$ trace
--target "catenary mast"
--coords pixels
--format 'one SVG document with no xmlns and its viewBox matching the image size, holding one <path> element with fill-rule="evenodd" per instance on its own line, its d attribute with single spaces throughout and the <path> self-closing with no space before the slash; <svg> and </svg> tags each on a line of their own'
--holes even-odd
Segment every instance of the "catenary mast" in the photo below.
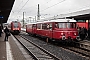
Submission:
<svg viewBox="0 0 90 60">
<path fill-rule="evenodd" d="M 37 20 L 40 20 L 40 14 L 39 7 L 39 3 L 38 5 L 38 9 L 37 16 Z"/>
</svg>

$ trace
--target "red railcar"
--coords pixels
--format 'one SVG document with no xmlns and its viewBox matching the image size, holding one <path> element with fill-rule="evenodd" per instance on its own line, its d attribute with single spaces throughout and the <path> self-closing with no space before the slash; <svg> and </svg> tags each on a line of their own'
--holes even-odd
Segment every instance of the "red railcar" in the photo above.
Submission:
<svg viewBox="0 0 90 60">
<path fill-rule="evenodd" d="M 32 24 L 27 24 L 26 27 L 26 32 L 29 34 L 36 35 L 36 29 L 37 31 L 36 27 L 36 23 L 30 23 Z"/>
<path fill-rule="evenodd" d="M 78 32 L 76 28 L 76 21 L 72 19 L 55 19 L 57 20 L 53 20 L 47 21 L 37 22 L 35 26 L 36 27 L 35 30 L 36 33 L 35 34 L 43 37 L 50 38 L 53 40 L 58 41 L 63 41 L 61 40 L 66 41 L 75 41 L 76 40 L 78 36 Z M 26 27 L 27 32 L 29 33 L 29 31 L 30 31 L 29 26 L 30 25 L 27 25 L 28 27 Z M 34 29 L 32 28 L 30 29 L 32 30 Z M 34 32 L 30 32 L 31 34 L 32 33 Z M 32 25 L 34 24 L 30 24 Z M 32 26 L 32 27 L 33 27 L 34 26 Z"/>
<path fill-rule="evenodd" d="M 9 25 L 10 32 L 14 34 L 19 34 L 21 30 L 21 26 L 20 22 L 14 21 L 12 21 Z"/>
</svg>

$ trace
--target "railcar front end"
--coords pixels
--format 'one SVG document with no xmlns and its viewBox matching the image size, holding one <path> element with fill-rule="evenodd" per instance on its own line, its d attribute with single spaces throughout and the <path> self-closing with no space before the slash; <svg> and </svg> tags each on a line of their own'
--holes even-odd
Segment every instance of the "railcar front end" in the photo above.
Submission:
<svg viewBox="0 0 90 60">
<path fill-rule="evenodd" d="M 78 38 L 78 32 L 76 28 L 76 23 L 74 22 L 57 22 L 53 25 L 55 25 L 53 32 L 53 38 L 57 40 L 58 41 L 69 41 L 67 42 L 72 41 L 76 41 Z"/>
<path fill-rule="evenodd" d="M 12 23 L 11 21 L 10 29 L 11 33 L 15 34 L 19 34 L 21 30 L 21 26 L 20 22 L 14 21 Z"/>
</svg>

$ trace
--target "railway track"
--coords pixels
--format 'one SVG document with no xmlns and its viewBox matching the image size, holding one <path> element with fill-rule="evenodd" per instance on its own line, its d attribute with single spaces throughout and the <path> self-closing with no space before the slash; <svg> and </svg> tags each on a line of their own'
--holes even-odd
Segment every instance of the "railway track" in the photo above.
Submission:
<svg viewBox="0 0 90 60">
<path fill-rule="evenodd" d="M 66 47 L 62 45 L 59 45 L 45 42 L 41 39 L 36 38 L 31 36 L 27 36 L 29 35 L 27 34 L 22 35 L 24 34 L 19 34 L 28 39 L 30 38 L 30 40 L 36 44 L 37 44 L 50 52 L 51 53 L 55 55 L 63 60 L 89 60 L 90 58 L 90 54 L 89 50 L 81 48 L 78 46 L 79 44 L 76 45 L 79 47 L 74 47 L 66 46 Z M 46 45 L 46 43 L 47 43 L 47 44 Z M 47 49 L 47 48 L 48 48 L 49 49 Z M 63 52 L 64 52 L 64 53 L 63 54 Z M 74 54 L 73 55 L 73 53 L 74 53 Z M 71 56 L 72 56 L 72 57 L 71 58 Z"/>
<path fill-rule="evenodd" d="M 66 50 L 68 50 L 76 53 L 83 56 L 83 57 L 87 57 L 85 58 L 90 59 L 90 50 L 85 48 L 85 46 L 84 48 L 80 46 L 82 45 L 78 43 L 79 42 L 74 42 L 75 45 L 71 46 L 72 45 L 67 45 L 63 44 L 65 45 L 55 44 L 56 45 Z M 83 45 L 84 46 L 84 43 Z"/>
<path fill-rule="evenodd" d="M 35 60 L 61 60 L 61 59 L 52 54 L 46 50 L 39 46 L 27 39 L 21 36 L 15 36 L 15 37 L 20 43 L 20 44 L 24 46 L 24 47 L 29 53 L 33 58 Z"/>
<path fill-rule="evenodd" d="M 19 34 L 24 37 L 31 40 L 30 41 L 34 42 L 35 44 L 37 44 L 51 53 L 55 55 L 63 60 L 89 60 L 89 58 L 85 56 L 84 58 L 84 55 L 81 55 L 82 54 L 77 52 L 75 53 L 75 51 L 66 48 L 63 48 L 54 44 L 48 43 L 41 40 L 40 39 L 34 37 L 36 37 L 29 36 L 26 34 L 24 36 L 23 34 Z M 67 51 L 68 50 L 68 51 Z M 75 54 L 74 53 L 75 53 Z M 78 53 L 78 54 L 77 53 Z M 77 56 L 78 55 L 78 56 Z"/>
<path fill-rule="evenodd" d="M 89 59 L 90 59 L 90 51 L 89 50 L 83 49 L 79 47 L 71 47 L 67 46 L 69 47 L 63 47 L 62 45 L 62 48 L 67 49 L 76 53 L 78 53 L 78 54 L 83 56 Z M 61 46 L 60 45 L 60 47 L 61 47 Z"/>
</svg>

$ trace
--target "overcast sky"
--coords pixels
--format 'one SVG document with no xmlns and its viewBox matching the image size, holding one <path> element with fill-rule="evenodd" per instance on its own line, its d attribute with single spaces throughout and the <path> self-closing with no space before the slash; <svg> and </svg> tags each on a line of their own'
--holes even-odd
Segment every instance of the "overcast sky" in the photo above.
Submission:
<svg viewBox="0 0 90 60">
<path fill-rule="evenodd" d="M 17 20 L 22 20 L 23 18 L 23 12 L 25 12 L 25 18 L 33 17 L 33 19 L 36 15 L 37 17 L 38 5 L 39 4 L 41 18 L 53 17 L 54 16 L 62 14 L 66 14 L 69 13 L 83 10 L 88 9 L 90 9 L 90 0 L 15 0 L 12 10 L 9 17 L 8 21 L 16 20 L 19 19 Z"/>
</svg>

